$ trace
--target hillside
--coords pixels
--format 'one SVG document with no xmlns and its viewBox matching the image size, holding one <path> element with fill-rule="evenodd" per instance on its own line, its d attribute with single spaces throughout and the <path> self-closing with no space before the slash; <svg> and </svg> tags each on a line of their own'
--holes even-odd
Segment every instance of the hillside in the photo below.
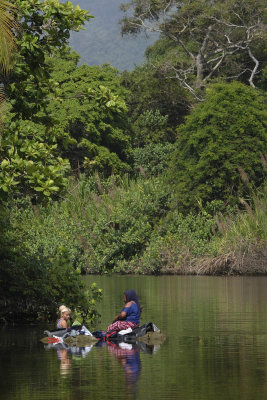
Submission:
<svg viewBox="0 0 267 400">
<path fill-rule="evenodd" d="M 77 33 L 72 33 L 70 42 L 72 46 L 81 56 L 81 61 L 85 62 L 90 65 L 101 65 L 108 62 L 114 66 L 121 70 L 125 69 L 129 70 L 133 69 L 135 64 L 137 65 L 141 64 L 144 58 L 144 52 L 147 46 L 153 43 L 157 35 L 152 35 L 148 38 L 144 35 L 140 35 L 136 38 L 132 37 L 121 37 L 119 22 L 123 14 L 119 8 L 123 0 L 72 0 L 74 5 L 79 4 L 81 8 L 86 9 L 95 17 L 86 24 L 86 29 Z"/>
</svg>

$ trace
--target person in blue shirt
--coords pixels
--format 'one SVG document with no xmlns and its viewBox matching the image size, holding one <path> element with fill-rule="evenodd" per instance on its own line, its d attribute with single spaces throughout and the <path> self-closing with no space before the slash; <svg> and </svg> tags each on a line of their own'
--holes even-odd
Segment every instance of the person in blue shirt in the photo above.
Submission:
<svg viewBox="0 0 267 400">
<path fill-rule="evenodd" d="M 115 318 L 112 324 L 108 326 L 106 332 L 125 330 L 129 328 L 134 329 L 139 326 L 140 322 L 141 309 L 137 295 L 135 290 L 126 290 L 123 295 L 123 300 L 125 304 L 124 308 L 121 311 Z"/>
</svg>

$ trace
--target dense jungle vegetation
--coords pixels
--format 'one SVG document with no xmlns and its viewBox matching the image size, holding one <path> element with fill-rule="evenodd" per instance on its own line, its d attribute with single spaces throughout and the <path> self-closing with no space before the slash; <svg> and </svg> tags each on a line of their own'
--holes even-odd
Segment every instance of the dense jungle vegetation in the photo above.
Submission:
<svg viewBox="0 0 267 400">
<path fill-rule="evenodd" d="M 266 112 L 265 103 L 266 73 L 264 46 L 265 33 L 263 20 L 264 4 L 262 0 L 192 1 L 149 1 L 133 0 L 123 5 L 122 34 L 135 35 L 146 29 L 160 33 L 159 39 L 147 49 L 145 62 L 130 72 L 117 70 L 112 65 L 92 66 L 79 63 L 79 55 L 69 47 L 70 32 L 79 30 L 92 16 L 78 6 L 53 0 L 0 0 L 0 75 L 1 87 L 0 186 L 0 279 L 2 291 L 0 302 L 0 318 L 7 321 L 29 318 L 52 318 L 59 303 L 65 302 L 90 321 L 98 316 L 94 305 L 101 296 L 101 290 L 94 286 L 86 293 L 81 278 L 82 273 L 197 274 L 263 274 L 267 273 L 266 252 L 267 223 L 266 212 Z"/>
</svg>

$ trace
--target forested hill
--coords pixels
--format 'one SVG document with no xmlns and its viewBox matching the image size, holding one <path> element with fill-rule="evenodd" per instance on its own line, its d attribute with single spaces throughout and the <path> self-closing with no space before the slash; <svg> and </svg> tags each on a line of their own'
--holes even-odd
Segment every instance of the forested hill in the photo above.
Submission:
<svg viewBox="0 0 267 400">
<path fill-rule="evenodd" d="M 140 35 L 136 38 L 127 36 L 121 37 L 119 22 L 123 15 L 119 7 L 123 0 L 74 0 L 71 2 L 75 5 L 79 4 L 82 9 L 87 9 L 95 17 L 86 23 L 86 29 L 76 33 L 72 33 L 71 40 L 71 44 L 76 51 L 81 55 L 81 60 L 89 65 L 101 65 L 108 62 L 121 70 L 127 69 L 128 70 L 133 69 L 135 64 L 140 65 L 144 58 L 144 52 L 147 46 L 154 42 L 153 35 L 146 39 L 145 35 Z"/>
</svg>

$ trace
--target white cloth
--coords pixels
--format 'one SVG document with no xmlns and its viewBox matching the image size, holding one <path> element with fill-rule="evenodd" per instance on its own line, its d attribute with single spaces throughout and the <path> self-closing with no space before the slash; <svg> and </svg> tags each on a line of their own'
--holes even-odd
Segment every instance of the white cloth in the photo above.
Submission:
<svg viewBox="0 0 267 400">
<path fill-rule="evenodd" d="M 118 332 L 121 336 L 122 335 L 132 332 L 132 328 L 129 327 L 128 329 L 122 330 Z"/>
<path fill-rule="evenodd" d="M 120 344 L 119 342 L 119 346 L 122 350 L 123 349 L 131 350 L 132 348 L 132 344 L 121 342 Z"/>
</svg>

